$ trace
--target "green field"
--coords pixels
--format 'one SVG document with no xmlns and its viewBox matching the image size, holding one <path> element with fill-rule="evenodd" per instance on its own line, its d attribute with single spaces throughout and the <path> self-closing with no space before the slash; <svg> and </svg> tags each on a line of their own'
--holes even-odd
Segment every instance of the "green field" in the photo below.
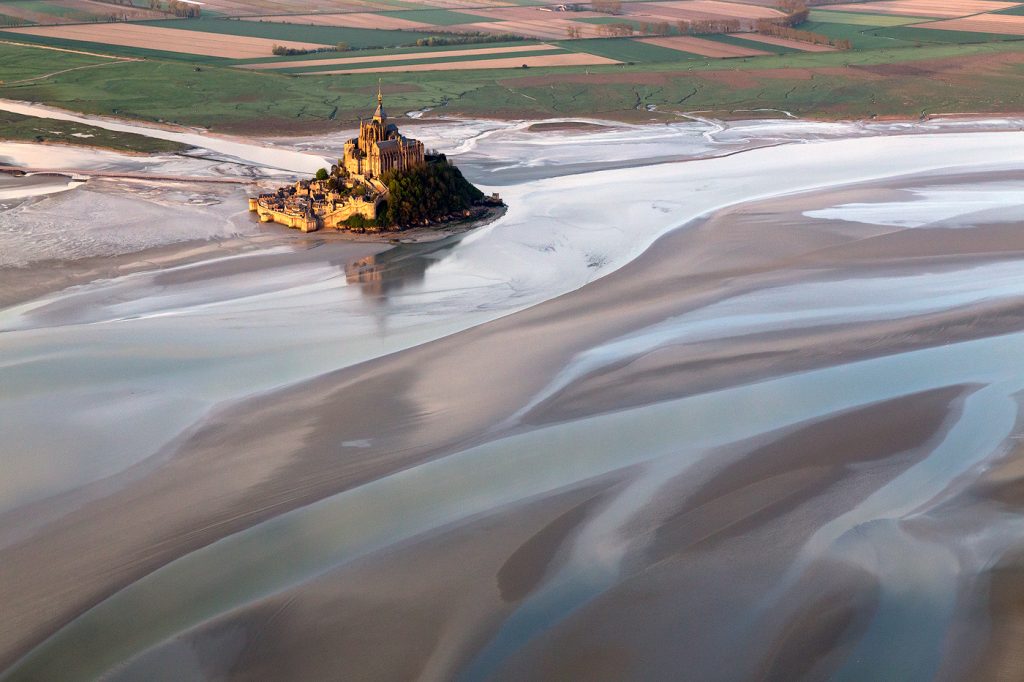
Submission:
<svg viewBox="0 0 1024 682">
<path fill-rule="evenodd" d="M 57 143 L 94 146 L 124 152 L 147 153 L 164 153 L 184 151 L 189 147 L 175 142 L 157 139 L 135 134 L 118 132 L 79 123 L 26 116 L 0 111 L 0 139 L 40 143 Z"/>
<path fill-rule="evenodd" d="M 112 6 L 109 12 L 105 12 L 103 7 L 97 7 L 97 12 L 86 12 L 52 4 L 43 0 L 9 0 L 10 4 L 34 12 L 72 21 L 90 21 L 98 15 L 111 14 L 116 14 L 116 7 Z"/>
<path fill-rule="evenodd" d="M 800 29 L 825 35 L 833 39 L 845 39 L 850 40 L 855 50 L 869 50 L 914 47 L 917 43 L 913 41 L 899 38 L 895 36 L 881 36 L 874 34 L 883 28 L 868 26 L 827 22 L 818 22 L 812 20 L 801 25 Z M 928 42 L 941 42 L 936 40 Z"/>
<path fill-rule="evenodd" d="M 803 51 L 797 49 L 783 46 L 779 46 L 757 41 L 745 39 L 728 35 L 703 35 L 701 39 L 714 41 L 746 48 L 757 49 L 766 52 L 777 54 L 801 53 Z"/>
<path fill-rule="evenodd" d="M 1008 8 L 1002 10 L 998 10 L 993 13 L 1001 14 L 1024 15 L 1024 4 L 1023 4 Z"/>
<path fill-rule="evenodd" d="M 64 69 L 71 69 L 110 63 L 114 60 L 102 57 L 57 51 L 40 48 L 13 46 L 0 43 L 0 62 L 3 66 L 1 83 L 10 84 L 27 79 L 35 78 Z"/>
<path fill-rule="evenodd" d="M 798 28 L 853 42 L 853 50 L 810 53 L 731 36 L 703 36 L 710 40 L 749 47 L 774 54 L 734 59 L 713 59 L 624 38 L 553 41 L 562 50 L 600 55 L 622 62 L 615 65 L 374 73 L 374 67 L 478 60 L 483 56 L 422 56 L 431 53 L 479 47 L 536 46 L 538 41 L 409 47 L 417 38 L 432 35 L 422 31 L 383 31 L 216 19 L 144 22 L 164 27 L 329 44 L 345 42 L 354 48 L 348 52 L 235 61 L 9 34 L 0 38 L 123 56 L 144 57 L 143 61 L 107 63 L 101 58 L 17 45 L 0 45 L 3 83 L 0 97 L 48 103 L 90 113 L 200 126 L 234 133 L 313 133 L 346 127 L 372 107 L 378 77 L 382 79 L 392 112 L 432 108 L 436 113 L 524 118 L 564 115 L 598 116 L 630 120 L 674 120 L 680 111 L 710 111 L 726 117 L 730 112 L 772 108 L 803 116 L 829 118 L 918 115 L 945 111 L 1024 111 L 1024 41 L 998 36 L 897 26 L 892 17 L 814 9 L 812 19 Z M 374 57 L 401 54 L 402 60 L 331 66 L 320 61 L 338 57 Z M 464 13 L 420 8 L 400 15 L 427 13 L 436 21 L 454 20 Z M 277 72 L 237 69 L 237 64 L 283 61 L 284 67 Z M 553 54 L 531 49 L 494 57 Z M 350 68 L 358 71 L 350 74 L 316 73 Z M 378 45 L 406 45 L 402 47 L 357 48 Z"/>
<path fill-rule="evenodd" d="M 902 40 L 926 43 L 966 44 L 1000 41 L 1017 41 L 1024 40 L 1024 36 L 982 33 L 974 32 L 919 28 L 907 26 L 889 27 L 873 31 L 872 34 L 881 37 L 890 37 Z"/>
<path fill-rule="evenodd" d="M 380 74 L 392 110 L 398 112 L 427 108 L 474 116 L 541 117 L 555 115 L 586 115 L 649 120 L 646 104 L 665 109 L 728 111 L 769 107 L 785 109 L 799 115 L 822 117 L 856 117 L 876 115 L 916 115 L 923 111 L 1024 111 L 1024 89 L 1019 88 L 1020 62 L 999 73 L 987 72 L 954 88 L 937 87 L 934 75 L 928 72 L 897 78 L 865 78 L 866 70 L 896 63 L 938 59 L 962 61 L 974 57 L 1020 55 L 1021 46 L 1012 42 L 969 46 L 958 45 L 857 52 L 800 53 L 735 60 L 679 60 L 686 55 L 672 51 L 675 61 L 631 65 Z M 378 77 L 377 73 L 300 77 L 206 65 L 198 72 L 189 64 L 174 60 L 150 60 L 116 65 L 117 79 L 100 68 L 83 69 L 20 85 L 0 86 L 0 97 L 43 102 L 90 113 L 202 126 L 227 132 L 275 133 L 325 131 L 349 126 L 372 105 Z M 0 63 L 30 63 L 37 74 L 61 69 L 69 54 L 0 44 Z M 782 70 L 770 79 L 754 78 L 749 86 L 724 76 L 734 71 Z M 571 41 L 579 49 L 610 42 L 622 50 L 653 47 L 625 39 L 617 41 Z M 786 76 L 785 69 L 820 69 L 829 75 L 809 79 L 806 75 Z M 854 61 L 856 69 L 836 69 Z"/>
<path fill-rule="evenodd" d="M 611 38 L 609 39 L 586 39 L 553 43 L 570 50 L 592 54 L 617 60 L 625 63 L 648 64 L 677 62 L 701 57 L 680 51 L 640 42 L 629 38 Z"/>
<path fill-rule="evenodd" d="M 897 26 L 932 21 L 932 19 L 916 17 L 909 17 L 888 15 L 859 13 L 840 11 L 831 11 L 815 9 L 810 12 L 810 21 L 877 27 L 890 26 Z"/>
</svg>

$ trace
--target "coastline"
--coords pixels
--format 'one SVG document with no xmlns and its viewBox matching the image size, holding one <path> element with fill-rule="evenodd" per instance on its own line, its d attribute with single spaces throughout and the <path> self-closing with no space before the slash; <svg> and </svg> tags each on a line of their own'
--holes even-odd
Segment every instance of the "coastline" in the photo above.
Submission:
<svg viewBox="0 0 1024 682">
<path fill-rule="evenodd" d="M 382 253 L 399 245 L 429 243 L 468 233 L 491 224 L 505 214 L 506 207 L 488 208 L 487 215 L 475 220 L 456 221 L 449 225 L 415 228 L 403 231 L 374 234 L 362 234 L 340 231 L 325 231 L 303 234 L 279 225 L 274 225 L 261 234 L 180 242 L 112 256 L 96 256 L 70 260 L 44 260 L 21 266 L 0 266 L 0 309 L 8 308 L 53 293 L 83 284 L 134 274 L 201 263 L 208 260 L 245 255 L 257 255 L 275 248 L 289 248 L 297 251 L 327 245 L 358 245 L 366 247 L 345 252 L 351 261 Z"/>
</svg>

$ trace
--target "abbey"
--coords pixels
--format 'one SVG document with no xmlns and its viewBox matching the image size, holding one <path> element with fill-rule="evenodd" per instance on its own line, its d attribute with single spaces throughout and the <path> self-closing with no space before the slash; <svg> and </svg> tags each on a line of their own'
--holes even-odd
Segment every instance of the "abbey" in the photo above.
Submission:
<svg viewBox="0 0 1024 682">
<path fill-rule="evenodd" d="M 371 120 L 360 122 L 359 134 L 344 145 L 344 155 L 325 178 L 298 181 L 294 184 L 249 199 L 249 210 L 256 212 L 262 222 L 274 222 L 307 232 L 328 228 L 345 229 L 350 227 L 354 218 L 370 225 L 361 229 L 376 230 L 378 217 L 389 197 L 388 187 L 381 181 L 381 176 L 390 171 L 402 172 L 426 164 L 425 148 L 421 141 L 402 136 L 396 125 L 388 121 L 380 88 L 378 88 L 377 107 Z"/>
<path fill-rule="evenodd" d="M 329 169 L 320 169 L 314 179 L 299 181 L 249 199 L 249 210 L 255 212 L 262 222 L 274 222 L 306 232 L 329 229 L 369 232 L 401 230 L 411 226 L 426 226 L 483 216 L 504 205 L 497 193 L 488 197 L 464 178 L 458 168 L 449 162 L 444 154 L 426 152 L 422 141 L 403 136 L 394 123 L 389 122 L 384 106 L 382 94 L 378 86 L 376 109 L 370 121 L 360 121 L 359 135 L 345 143 L 343 157 Z"/>
<path fill-rule="evenodd" d="M 396 125 L 388 122 L 380 89 L 378 89 L 378 104 L 371 121 L 360 121 L 359 135 L 346 143 L 344 149 L 343 168 L 351 175 L 367 178 L 377 177 L 390 170 L 401 171 L 425 163 L 425 152 L 423 143 L 418 140 L 404 137 L 398 130 Z"/>
</svg>

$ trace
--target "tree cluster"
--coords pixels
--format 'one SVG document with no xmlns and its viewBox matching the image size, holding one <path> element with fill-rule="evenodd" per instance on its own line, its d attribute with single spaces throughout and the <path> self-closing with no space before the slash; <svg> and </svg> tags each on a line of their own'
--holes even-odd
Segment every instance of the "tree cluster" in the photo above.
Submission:
<svg viewBox="0 0 1024 682">
<path fill-rule="evenodd" d="M 756 27 L 756 32 L 766 35 L 819 45 L 831 46 L 841 50 L 848 50 L 852 48 L 852 42 L 847 39 L 833 39 L 825 35 L 796 29 L 776 23 L 772 20 L 759 20 Z"/>
<path fill-rule="evenodd" d="M 605 36 L 618 37 L 630 36 L 635 33 L 635 29 L 632 24 L 623 22 L 615 22 L 617 23 L 600 24 L 597 29 L 598 33 Z"/>
<path fill-rule="evenodd" d="M 782 26 L 793 27 L 808 21 L 809 16 L 809 10 L 805 0 L 781 0 L 776 7 L 786 15 L 781 18 L 766 20 Z"/>
<path fill-rule="evenodd" d="M 179 0 L 168 0 L 167 5 L 167 11 L 178 17 L 189 18 L 197 18 L 201 16 L 201 6 L 193 3 L 182 2 Z M 159 2 L 157 0 L 156 4 L 158 9 Z"/>
<path fill-rule="evenodd" d="M 426 38 L 420 38 L 415 41 L 415 46 L 439 46 L 469 44 L 499 42 L 519 41 L 524 40 L 524 36 L 511 34 L 495 34 L 473 33 L 457 34 L 432 35 Z"/>
<path fill-rule="evenodd" d="M 436 161 L 401 171 L 390 171 L 382 176 L 381 181 L 388 187 L 389 195 L 385 221 L 387 225 L 401 227 L 433 221 L 438 221 L 469 208 L 483 197 L 483 193 L 464 178 L 460 170 L 442 157 Z"/>
<path fill-rule="evenodd" d="M 349 49 L 346 43 L 340 43 L 336 46 L 332 47 L 323 47 L 306 49 L 302 48 L 293 48 L 282 45 L 273 44 L 272 48 L 272 54 L 276 56 L 290 56 L 339 51 L 346 51 Z"/>
<path fill-rule="evenodd" d="M 622 14 L 622 5 L 621 0 L 593 0 L 591 4 L 592 11 L 614 15 Z"/>
<path fill-rule="evenodd" d="M 665 36 L 671 34 L 671 29 L 670 24 L 666 21 L 659 22 L 644 22 L 640 24 L 639 31 L 644 34 Z"/>
<path fill-rule="evenodd" d="M 736 19 L 707 19 L 703 20 L 681 20 L 677 23 L 677 27 L 680 33 L 691 35 L 701 35 L 734 33 L 742 30 L 742 24 L 740 20 Z"/>
</svg>

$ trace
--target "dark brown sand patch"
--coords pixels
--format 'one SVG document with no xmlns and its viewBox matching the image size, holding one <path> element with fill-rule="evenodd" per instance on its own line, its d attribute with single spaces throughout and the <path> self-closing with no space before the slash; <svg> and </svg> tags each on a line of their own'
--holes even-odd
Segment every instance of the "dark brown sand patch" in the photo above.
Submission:
<svg viewBox="0 0 1024 682">
<path fill-rule="evenodd" d="M 532 592 L 550 570 L 556 554 L 570 536 L 587 517 L 601 498 L 593 497 L 565 512 L 535 534 L 512 553 L 497 573 L 498 586 L 502 599 L 508 602 L 519 601 Z"/>
</svg>

